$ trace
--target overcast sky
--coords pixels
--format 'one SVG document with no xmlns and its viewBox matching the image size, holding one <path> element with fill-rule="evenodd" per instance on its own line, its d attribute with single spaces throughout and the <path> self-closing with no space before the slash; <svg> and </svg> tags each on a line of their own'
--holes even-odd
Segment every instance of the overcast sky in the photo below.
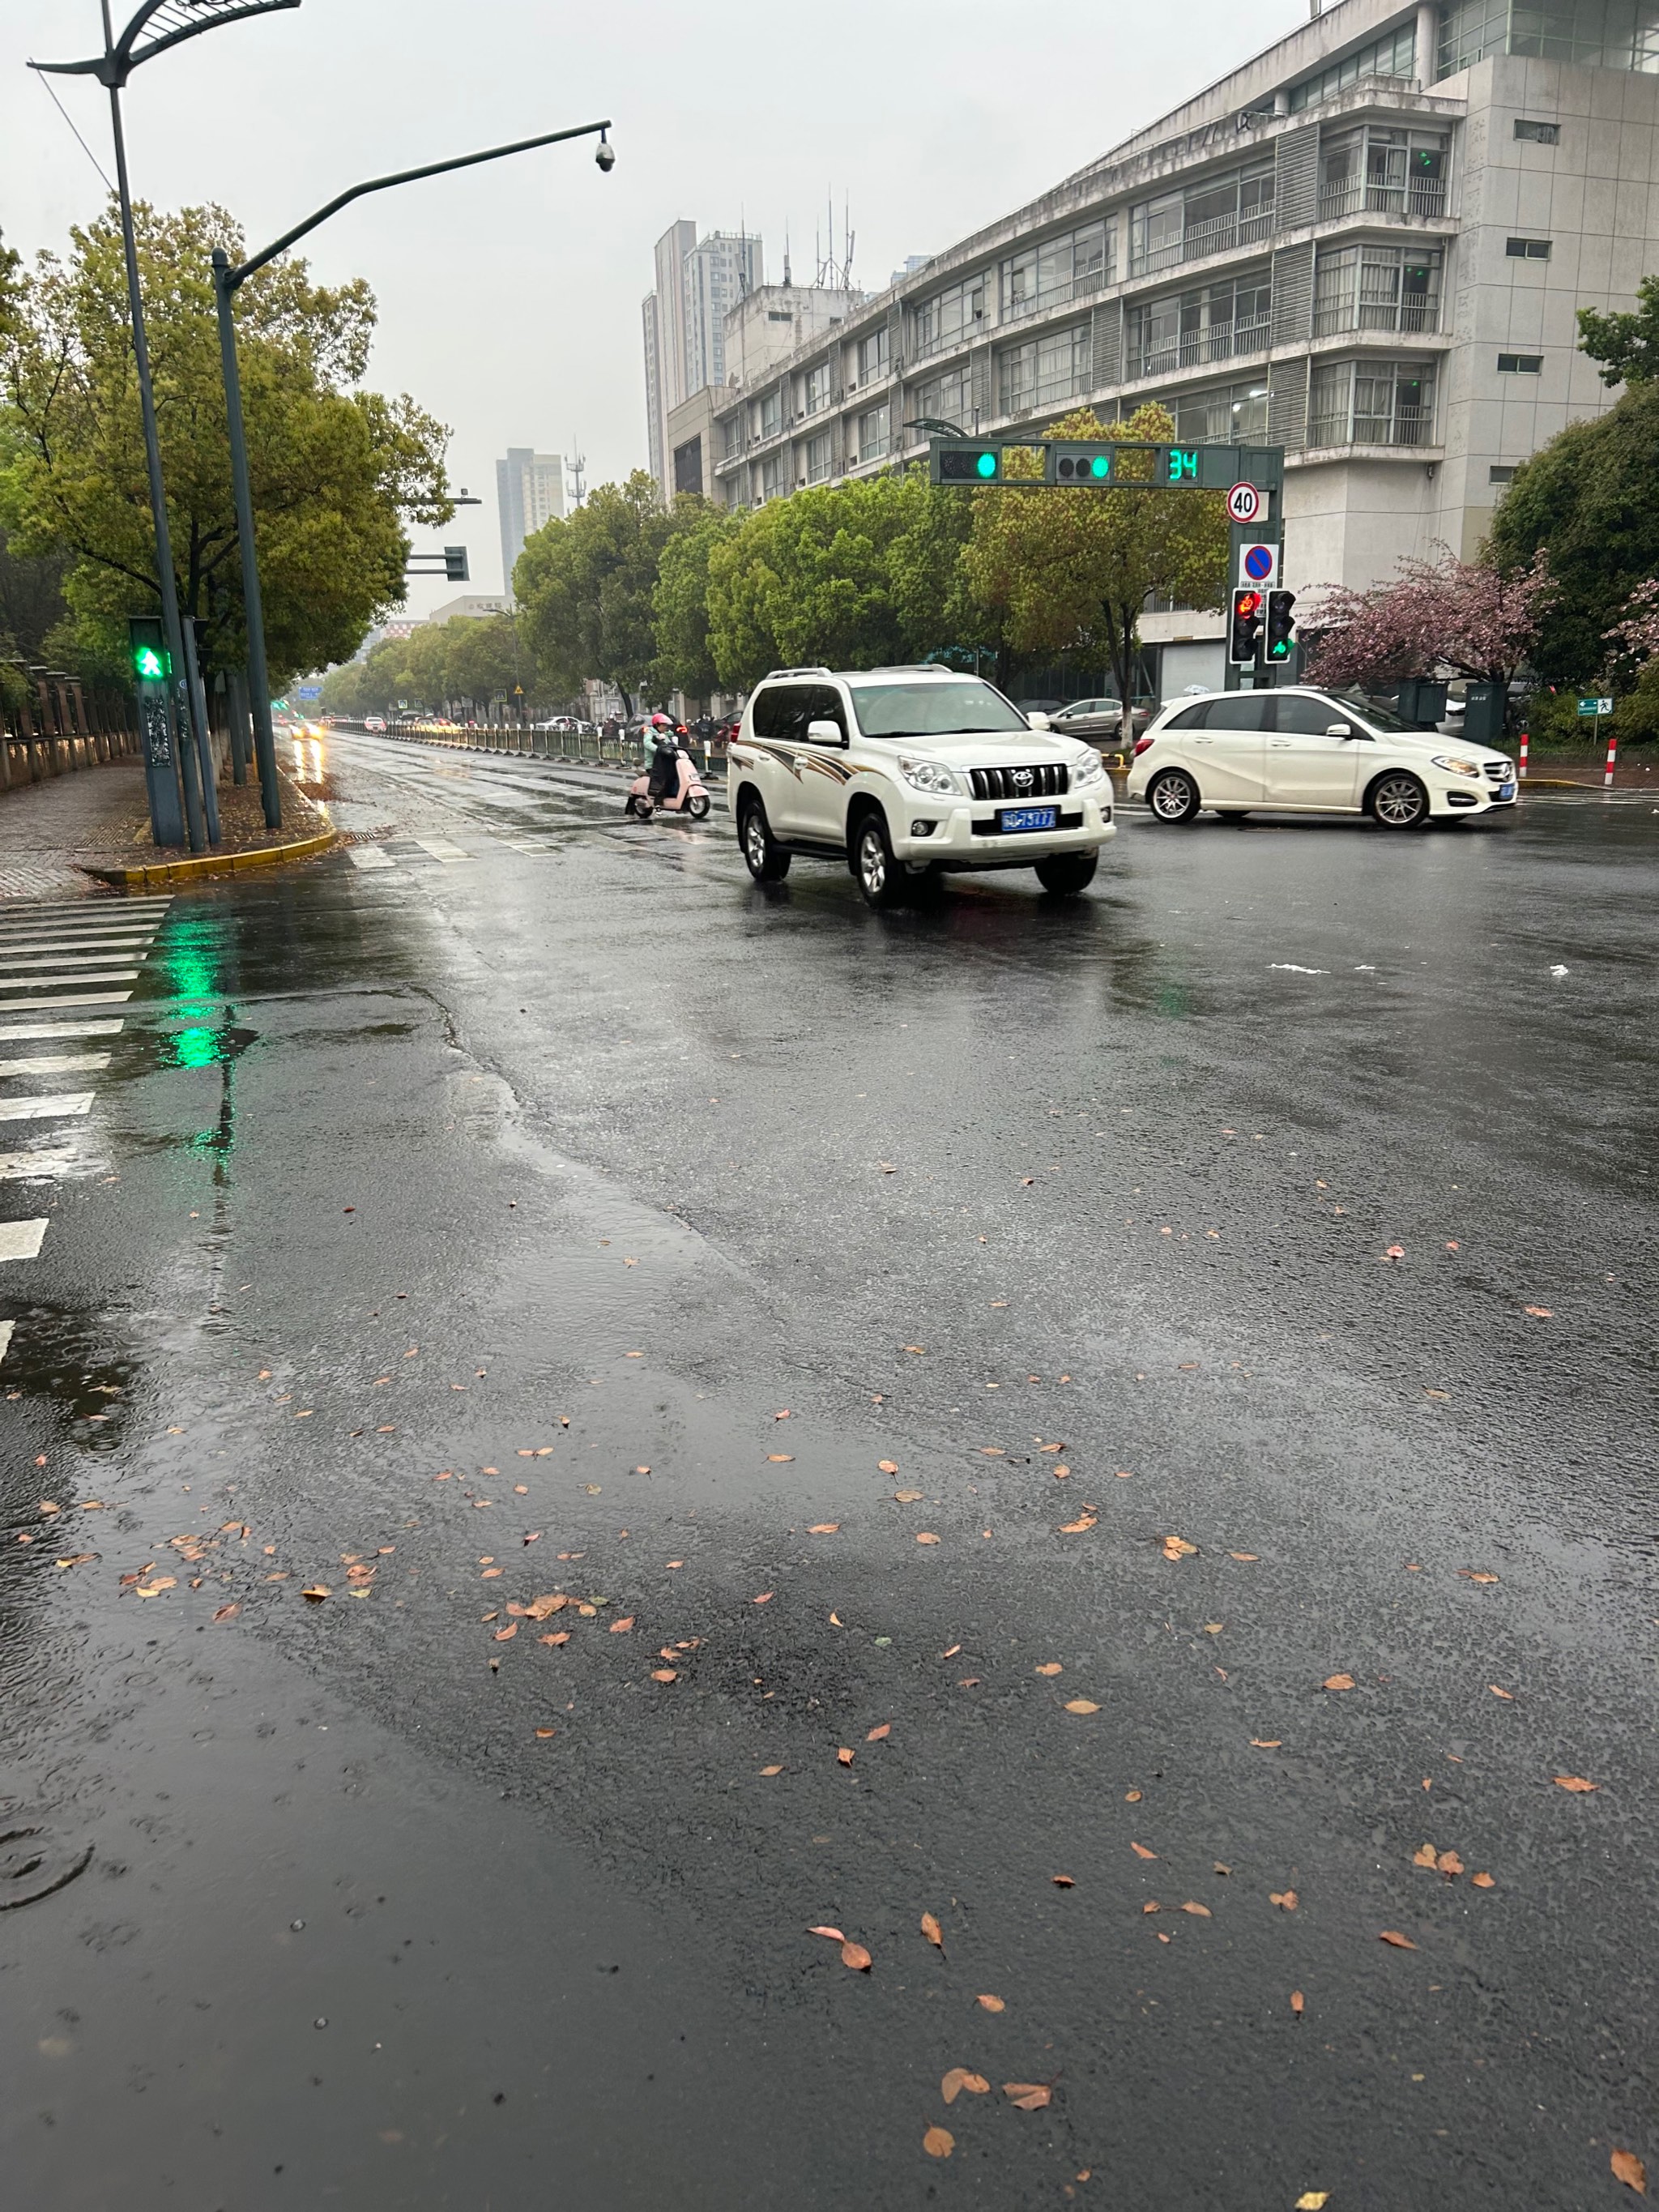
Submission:
<svg viewBox="0 0 1659 2212">
<path fill-rule="evenodd" d="M 170 207 L 214 198 L 231 208 L 258 245 L 359 178 L 587 119 L 614 118 L 617 167 L 602 177 L 586 147 L 555 148 L 371 200 L 338 216 L 305 247 L 324 280 L 367 276 L 380 305 L 372 382 L 412 393 L 452 427 L 451 477 L 485 498 L 441 535 L 469 542 L 475 590 L 501 585 L 493 463 L 509 444 L 587 456 L 590 487 L 647 464 L 639 302 L 651 288 L 653 243 L 674 218 L 762 234 L 769 279 L 779 277 L 787 226 L 796 278 L 807 277 L 827 197 L 851 202 L 856 283 L 878 289 L 908 254 L 936 252 L 1057 181 L 1303 20 L 1299 0 L 1245 9 L 1207 0 L 1127 9 L 1092 0 L 848 0 L 805 9 L 723 0 L 672 8 L 654 0 L 559 7 L 544 0 L 305 0 L 298 10 L 215 31 L 138 71 L 125 106 L 134 191 Z M 25 59 L 81 58 L 101 46 L 96 0 L 0 0 L 0 231 L 23 252 L 63 245 L 68 226 L 97 213 L 104 186 Z M 52 81 L 99 161 L 112 168 L 106 96 L 89 80 Z M 414 584 L 416 612 L 449 595 L 445 584 Z M 117 0 L 118 28 L 137 0 Z"/>
</svg>

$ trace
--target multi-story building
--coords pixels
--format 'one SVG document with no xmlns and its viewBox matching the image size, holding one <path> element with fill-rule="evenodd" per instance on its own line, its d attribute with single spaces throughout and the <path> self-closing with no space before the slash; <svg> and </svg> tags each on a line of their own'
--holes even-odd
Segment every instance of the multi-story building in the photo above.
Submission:
<svg viewBox="0 0 1659 2212">
<path fill-rule="evenodd" d="M 1109 420 L 1154 398 L 1171 410 L 1181 441 L 1267 441 L 1285 447 L 1285 570 L 1292 585 L 1366 584 L 1441 542 L 1469 556 L 1483 538 L 1499 489 L 1547 436 L 1614 400 L 1577 346 L 1576 309 L 1628 307 L 1659 251 L 1659 0 L 1337 1 L 1273 46 L 1031 204 L 953 246 L 769 368 L 719 394 L 713 424 L 716 497 L 738 507 L 921 454 L 925 416 L 978 433 L 1042 422 L 1085 403 Z M 1151 637 L 1214 637 L 1218 626 L 1181 614 L 1149 617 Z"/>
<path fill-rule="evenodd" d="M 656 288 L 641 304 L 651 472 L 667 497 L 672 491 L 669 416 L 699 392 L 726 380 L 726 319 L 764 280 L 762 240 L 747 233 L 711 232 L 698 240 L 695 223 L 681 219 L 670 227 L 654 247 Z"/>
<path fill-rule="evenodd" d="M 566 510 L 562 458 L 538 453 L 530 449 L 509 449 L 506 456 L 495 463 L 504 590 L 510 597 L 514 568 L 527 537 L 553 519 L 562 519 Z"/>
</svg>

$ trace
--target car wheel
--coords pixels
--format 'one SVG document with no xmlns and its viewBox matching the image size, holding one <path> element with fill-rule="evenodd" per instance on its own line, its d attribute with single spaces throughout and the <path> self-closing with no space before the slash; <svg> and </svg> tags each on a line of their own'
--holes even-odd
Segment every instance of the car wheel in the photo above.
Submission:
<svg viewBox="0 0 1659 2212">
<path fill-rule="evenodd" d="M 853 856 L 854 871 L 866 902 L 876 909 L 890 908 L 899 904 L 906 888 L 905 873 L 892 854 L 883 814 L 873 811 L 864 817 L 854 835 Z"/>
<path fill-rule="evenodd" d="M 1428 791 L 1418 777 L 1407 772 L 1399 771 L 1385 774 L 1373 787 L 1370 798 L 1370 811 L 1381 827 L 1405 830 L 1425 825 L 1429 818 L 1430 805 Z"/>
<path fill-rule="evenodd" d="M 687 811 L 691 818 L 700 821 L 708 818 L 711 807 L 711 800 L 708 793 L 692 797 L 688 802 Z"/>
<path fill-rule="evenodd" d="M 1045 892 L 1064 897 L 1080 894 L 1094 878 L 1099 863 L 1097 853 L 1060 854 L 1035 863 L 1035 872 Z"/>
<path fill-rule="evenodd" d="M 787 875 L 792 856 L 780 847 L 772 834 L 760 799 L 751 796 L 745 802 L 740 824 L 739 836 L 745 864 L 757 882 L 778 882 Z"/>
<path fill-rule="evenodd" d="M 1197 783 L 1187 771 L 1172 769 L 1162 773 L 1150 786 L 1147 793 L 1148 805 L 1155 817 L 1166 823 L 1179 823 L 1192 821 L 1199 812 L 1200 801 Z"/>
</svg>

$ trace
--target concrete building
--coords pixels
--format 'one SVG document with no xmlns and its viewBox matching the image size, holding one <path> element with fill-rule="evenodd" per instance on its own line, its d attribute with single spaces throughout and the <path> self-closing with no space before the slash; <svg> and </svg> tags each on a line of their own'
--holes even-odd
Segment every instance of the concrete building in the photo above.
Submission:
<svg viewBox="0 0 1659 2212">
<path fill-rule="evenodd" d="M 503 589 L 510 599 L 514 567 L 526 538 L 551 519 L 562 519 L 566 511 L 562 459 L 559 456 L 538 453 L 530 449 L 511 449 L 495 465 L 503 573 Z"/>
<path fill-rule="evenodd" d="M 1568 421 L 1599 413 L 1615 399 L 1576 346 L 1576 309 L 1630 307 L 1641 276 L 1659 264 L 1659 0 L 1448 0 L 1445 5 L 1340 0 L 1251 61 L 1029 204 L 951 248 L 719 395 L 713 425 L 718 498 L 738 507 L 922 453 L 915 417 L 942 417 L 975 433 L 1036 425 L 1086 402 L 1109 419 L 1155 398 L 1173 412 L 1182 441 L 1264 440 L 1286 448 L 1285 572 L 1292 586 L 1369 583 L 1440 542 L 1472 556 L 1514 467 Z M 1220 619 L 1178 612 L 1146 617 L 1149 641 L 1214 640 Z M 1215 647 L 1182 654 L 1181 680 L 1207 680 Z"/>
<path fill-rule="evenodd" d="M 654 250 L 656 287 L 641 304 L 650 468 L 665 497 L 674 490 L 668 416 L 701 391 L 726 380 L 727 319 L 763 281 L 763 254 L 761 239 L 744 233 L 711 232 L 698 240 L 695 223 L 680 219 L 660 237 Z"/>
</svg>

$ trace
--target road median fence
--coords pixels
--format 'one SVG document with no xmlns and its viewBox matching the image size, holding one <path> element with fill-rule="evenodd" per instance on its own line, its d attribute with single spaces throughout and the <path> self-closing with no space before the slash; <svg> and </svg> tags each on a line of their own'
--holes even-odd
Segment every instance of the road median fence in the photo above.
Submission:
<svg viewBox="0 0 1659 2212">
<path fill-rule="evenodd" d="M 40 782 L 78 769 L 137 757 L 141 748 L 131 701 L 120 693 L 88 688 L 79 678 L 29 668 L 12 687 L 0 685 L 0 793 Z"/>
<path fill-rule="evenodd" d="M 469 750 L 637 772 L 648 764 L 651 747 L 636 737 L 605 738 L 603 733 L 503 726 L 440 731 L 390 725 L 384 734 L 396 740 L 444 749 Z M 726 747 L 717 740 L 706 744 L 694 738 L 689 741 L 707 770 L 725 765 Z M 360 730 L 361 723 L 342 726 Z"/>
</svg>

